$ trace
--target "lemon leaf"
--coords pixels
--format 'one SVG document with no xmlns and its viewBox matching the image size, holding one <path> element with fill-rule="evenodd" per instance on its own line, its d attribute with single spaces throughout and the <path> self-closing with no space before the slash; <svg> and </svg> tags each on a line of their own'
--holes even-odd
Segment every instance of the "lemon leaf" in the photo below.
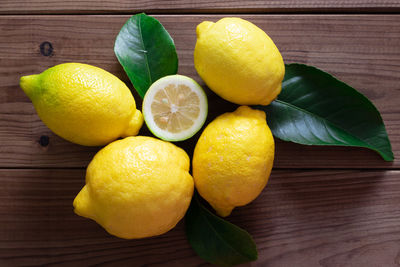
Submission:
<svg viewBox="0 0 400 267">
<path fill-rule="evenodd" d="M 115 54 L 128 76 L 139 95 L 143 98 L 147 90 L 153 82 L 167 75 L 172 75 L 177 73 L 178 67 L 178 59 L 175 46 L 173 40 L 167 31 L 159 21 L 153 17 L 141 13 L 133 16 L 124 24 L 115 40 L 114 50 Z"/>
<path fill-rule="evenodd" d="M 389 139 L 382 119 L 379 112 L 369 99 L 353 88 L 329 74 L 317 68 L 301 64 L 288 64 L 286 68 L 286 72 L 282 87 L 282 91 L 278 98 L 268 106 L 255 106 L 267 112 L 268 123 L 274 136 L 286 141 L 309 145 L 330 145 L 364 147 L 376 151 L 387 161 L 393 161 L 394 157 Z"/>
<path fill-rule="evenodd" d="M 248 232 L 232 224 L 213 214 L 204 207 L 199 201 L 197 194 L 195 194 L 185 218 L 186 232 L 188 240 L 194 250 L 200 257 L 208 262 L 221 266 L 232 266 L 238 264 L 256 260 L 258 256 L 256 246 L 252 238 Z"/>
</svg>

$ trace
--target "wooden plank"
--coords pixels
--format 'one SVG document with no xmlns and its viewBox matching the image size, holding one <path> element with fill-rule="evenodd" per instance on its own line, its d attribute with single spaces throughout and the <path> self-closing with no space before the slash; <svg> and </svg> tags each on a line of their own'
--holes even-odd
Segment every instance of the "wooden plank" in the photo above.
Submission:
<svg viewBox="0 0 400 267">
<path fill-rule="evenodd" d="M 87 148 L 71 144 L 53 135 L 42 123 L 37 116 L 32 105 L 19 87 L 18 82 L 20 76 L 40 72 L 49 67 L 59 63 L 75 61 L 96 65 L 112 72 L 129 84 L 128 80 L 113 53 L 114 38 L 128 16 L 6 16 L 0 17 L 0 111 L 0 167 L 84 167 L 99 148 Z M 243 15 L 242 17 L 255 23 L 272 36 L 281 51 L 286 62 L 299 62 L 317 66 L 335 75 L 368 96 L 382 113 L 396 157 L 400 158 L 400 82 L 400 15 Z M 277 141 L 275 166 L 279 168 L 396 168 L 400 166 L 400 161 L 386 163 L 375 153 L 364 149 L 350 148 L 310 147 Z M 180 60 L 179 73 L 193 77 L 203 85 L 193 66 L 193 51 L 196 39 L 195 34 L 195 26 L 203 20 L 217 20 L 222 16 L 165 15 L 157 16 L 174 38 Z M 234 110 L 235 106 L 222 100 L 208 90 L 210 114 L 208 122 L 222 112 Z M 40 47 L 45 41 L 52 44 L 53 50 L 50 56 L 41 55 Z M 179 144 L 191 154 L 196 138 Z M 50 136 L 49 145 L 43 147 L 39 143 L 41 136 Z M 144 127 L 140 134 L 149 134 Z M 136 99 L 139 107 L 141 101 L 136 94 Z"/>
<path fill-rule="evenodd" d="M 0 7 L 0 14 L 31 14 L 90 13 L 133 13 L 140 12 L 163 13 L 235 13 L 239 12 L 246 13 L 295 12 L 396 12 L 400 12 L 400 5 L 399 1 L 391 0 L 361 0 L 357 1 L 335 0 L 288 0 L 270 1 L 262 0 L 240 1 L 236 0 L 214 1 L 207 0 L 193 1 L 178 0 L 172 1 L 151 0 L 147 1 L 111 0 L 112 1 L 89 0 L 81 1 L 75 0 L 63 1 L 59 0 L 55 1 L 43 0 L 2 0 Z"/>
<path fill-rule="evenodd" d="M 267 187 L 259 197 L 249 205 L 235 209 L 228 220 L 247 230 L 254 237 L 259 253 L 259 259 L 251 266 L 322 266 L 326 267 L 347 266 L 394 266 L 399 263 L 400 235 L 400 213 L 398 206 L 400 199 L 400 171 L 296 171 L 274 171 Z M 73 213 L 72 200 L 84 183 L 84 170 L 24 170 L 6 169 L 0 171 L 0 181 L 2 185 L 0 189 L 0 266 L 86 265 L 104 264 L 106 266 L 124 265 L 135 266 L 203 266 L 203 261 L 197 257 L 186 240 L 183 222 L 166 234 L 157 237 L 139 240 L 122 240 L 109 235 L 93 221 L 82 218 Z"/>
</svg>

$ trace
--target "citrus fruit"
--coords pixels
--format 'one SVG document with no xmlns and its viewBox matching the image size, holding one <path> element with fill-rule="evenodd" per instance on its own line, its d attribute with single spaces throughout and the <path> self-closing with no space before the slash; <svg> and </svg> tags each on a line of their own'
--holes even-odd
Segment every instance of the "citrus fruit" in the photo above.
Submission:
<svg viewBox="0 0 400 267">
<path fill-rule="evenodd" d="M 250 22 L 239 18 L 224 18 L 215 23 L 206 21 L 199 24 L 196 31 L 197 35 L 197 40 L 194 52 L 194 65 L 200 77 L 204 80 L 208 87 L 221 97 L 231 102 L 242 105 L 267 105 L 275 99 L 281 90 L 281 84 L 284 76 L 285 68 L 281 54 L 269 36 L 262 30 Z"/>
<path fill-rule="evenodd" d="M 208 110 L 207 98 L 202 88 L 191 78 L 181 75 L 170 75 L 162 78 L 153 83 L 148 90 L 144 98 L 142 110 L 146 124 L 152 133 L 156 136 L 164 140 L 171 141 L 181 141 L 192 137 L 203 125 L 207 116 L 207 108 Z"/>
<path fill-rule="evenodd" d="M 274 157 L 274 140 L 266 121 L 265 112 L 258 110 L 254 110 L 246 106 L 241 106 L 234 112 L 221 115 L 211 122 L 202 133 L 195 147 L 193 159 L 193 177 L 195 182 L 195 186 L 201 196 L 208 201 L 220 216 L 228 216 L 235 207 L 245 205 L 254 200 L 260 193 L 266 185 L 269 178 L 273 163 Z"/>
<path fill-rule="evenodd" d="M 104 145 L 118 138 L 137 134 L 143 123 L 142 113 L 136 109 L 135 101 L 128 87 L 115 76 L 104 70 L 94 66 L 78 63 L 64 63 L 48 69 L 40 74 L 25 76 L 20 79 L 20 86 L 32 102 L 40 118 L 54 133 L 67 140 L 81 145 L 92 146 Z"/>
<path fill-rule="evenodd" d="M 106 146 L 98 152 L 88 166 L 86 174 L 86 184 L 76 197 L 73 203 L 76 214 L 95 220 L 111 234 L 125 239 L 142 238 L 163 234 L 173 228 L 183 217 L 190 203 L 194 189 L 193 180 L 189 172 L 190 160 L 185 151 L 170 143 L 152 137 L 136 136 L 118 140 Z"/>
</svg>

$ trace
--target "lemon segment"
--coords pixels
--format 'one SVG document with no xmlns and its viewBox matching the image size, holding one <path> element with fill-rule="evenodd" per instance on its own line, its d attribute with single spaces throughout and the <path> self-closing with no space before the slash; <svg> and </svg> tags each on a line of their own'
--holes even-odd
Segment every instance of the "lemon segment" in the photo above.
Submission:
<svg viewBox="0 0 400 267">
<path fill-rule="evenodd" d="M 203 125 L 207 116 L 207 111 L 208 107 L 207 98 L 202 88 L 191 78 L 181 75 L 171 75 L 162 78 L 153 83 L 145 95 L 143 103 L 143 113 L 145 122 L 152 133 L 156 136 L 164 140 L 171 141 L 180 141 L 188 139 L 196 133 Z"/>
</svg>

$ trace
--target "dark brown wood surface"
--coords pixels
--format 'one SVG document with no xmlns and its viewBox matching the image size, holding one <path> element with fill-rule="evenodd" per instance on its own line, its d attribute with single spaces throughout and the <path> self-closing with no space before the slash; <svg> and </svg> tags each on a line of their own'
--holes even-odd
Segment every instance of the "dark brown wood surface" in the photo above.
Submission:
<svg viewBox="0 0 400 267">
<path fill-rule="evenodd" d="M 400 211 L 398 205 L 400 201 L 400 171 L 369 171 L 327 170 L 289 171 L 279 170 L 272 173 L 268 186 L 258 198 L 248 206 L 237 208 L 229 218 L 230 221 L 246 229 L 252 234 L 259 249 L 259 260 L 251 266 L 324 266 L 328 267 L 345 266 L 398 266 L 400 262 Z M 57 265 L 70 266 L 74 265 L 85 266 L 100 264 L 108 266 L 204 266 L 202 260 L 198 258 L 189 246 L 184 234 L 184 226 L 182 222 L 167 234 L 157 237 L 139 240 L 123 240 L 108 235 L 102 228 L 92 221 L 73 215 L 72 200 L 83 185 L 84 170 L 31 169 L 22 170 L 10 169 L 1 169 L 0 174 L 2 185 L 0 192 L 1 199 L 0 210 L 0 266 L 32 266 Z"/>
<path fill-rule="evenodd" d="M 233 0 L 216 1 L 210 0 L 175 0 L 171 1 L 155 0 L 140 1 L 134 0 L 111 0 L 107 1 L 97 0 L 70 0 L 66 1 L 56 0 L 2 0 L 0 6 L 0 14 L 39 14 L 91 13 L 95 14 L 114 13 L 132 13 L 139 12 L 162 13 L 238 13 L 293 12 L 368 12 L 372 13 L 377 12 L 394 12 L 400 10 L 400 2 L 396 0 L 289 0 L 276 0 L 272 1 L 260 0 L 245 0 L 247 1 Z"/>
<path fill-rule="evenodd" d="M 8 16 L 0 17 L 0 81 L 0 146 L 0 167 L 85 167 L 98 148 L 90 148 L 73 145 L 57 137 L 40 121 L 31 103 L 18 86 L 19 78 L 23 75 L 38 73 L 53 65 L 65 62 L 81 62 L 99 66 L 121 77 L 128 85 L 130 83 L 115 57 L 113 50 L 114 38 L 128 16 L 67 16 Z M 269 33 L 280 49 L 286 62 L 299 62 L 316 66 L 335 75 L 369 97 L 381 112 L 387 128 L 396 157 L 400 159 L 400 93 L 400 16 L 391 15 L 242 15 Z M 277 141 L 276 168 L 352 168 L 356 167 L 369 168 L 398 168 L 400 161 L 386 163 L 375 153 L 366 149 L 331 147 L 311 147 L 286 143 Z M 218 20 L 222 16 L 208 15 L 199 16 L 185 15 L 157 16 L 174 38 L 180 60 L 179 73 L 193 77 L 203 85 L 193 66 L 193 51 L 195 43 L 195 26 L 203 20 Z M 208 91 L 210 113 L 208 122 L 223 111 L 233 111 L 236 107 Z M 51 43 L 53 50 L 50 56 L 44 56 L 39 47 L 46 42 Z M 44 147 L 39 144 L 40 136 L 49 136 L 49 145 Z M 181 144 L 190 153 L 195 143 L 191 140 Z M 136 99 L 140 107 L 140 99 L 136 94 Z M 144 127 L 141 133 L 148 133 Z"/>
<path fill-rule="evenodd" d="M 327 267 L 348 266 L 383 267 L 400 266 L 400 160 L 400 89 L 400 14 L 400 1 L 359 0 L 355 1 L 288 0 L 284 1 L 130 1 L 121 0 L 107 1 L 89 0 L 85 1 L 1 0 L 0 6 L 0 51 L 0 266 L 208 266 L 190 247 L 185 236 L 183 222 L 165 235 L 141 240 L 123 240 L 110 236 L 94 222 L 73 214 L 72 201 L 84 184 L 85 167 L 99 148 L 90 148 L 74 145 L 56 136 L 41 122 L 29 100 L 18 86 L 19 76 L 40 72 L 53 65 L 70 61 L 92 64 L 108 70 L 130 84 L 113 53 L 114 39 L 129 14 L 141 11 L 155 13 L 174 39 L 180 60 L 179 73 L 193 77 L 203 85 L 193 66 L 193 51 L 195 43 L 195 26 L 203 20 L 216 20 L 224 16 L 238 15 L 257 24 L 271 36 L 281 51 L 286 63 L 297 62 L 313 65 L 333 74 L 370 98 L 382 114 L 393 148 L 396 159 L 393 163 L 384 162 L 377 154 L 366 149 L 331 147 L 309 147 L 277 140 L 275 166 L 268 185 L 261 195 L 250 205 L 236 209 L 228 220 L 247 230 L 254 237 L 259 253 L 258 261 L 242 266 L 303 267 L 323 266 Z M 222 100 L 208 90 L 210 114 L 208 121 L 224 111 L 232 111 L 236 106 Z M 198 135 L 194 139 L 178 144 L 191 153 Z M 150 134 L 144 127 L 140 134 Z M 135 95 L 138 105 L 142 101 Z M 326 11 L 338 14 L 322 14 Z M 387 11 L 394 14 L 379 14 Z"/>
</svg>

